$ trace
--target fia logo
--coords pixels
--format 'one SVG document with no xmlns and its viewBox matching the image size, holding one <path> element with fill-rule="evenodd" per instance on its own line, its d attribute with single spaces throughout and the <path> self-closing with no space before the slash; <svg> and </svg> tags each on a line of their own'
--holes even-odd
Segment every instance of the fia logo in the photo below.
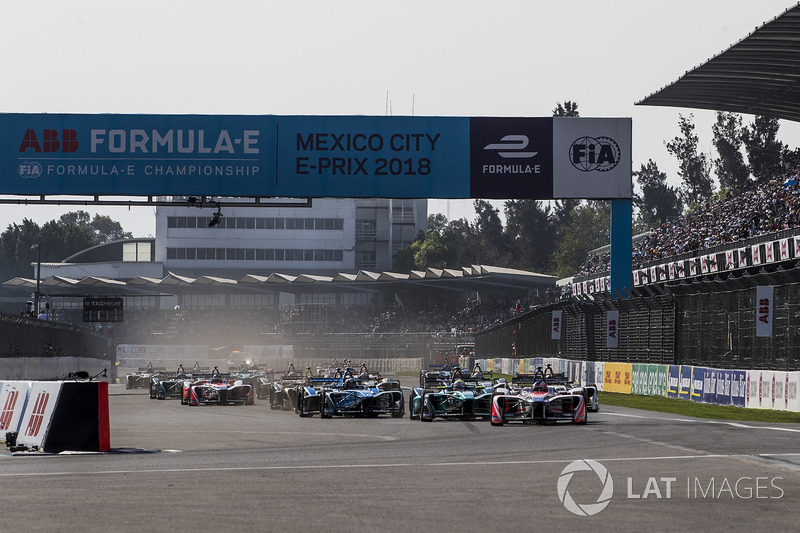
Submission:
<svg viewBox="0 0 800 533">
<path fill-rule="evenodd" d="M 523 151 L 529 145 L 529 139 L 527 135 L 507 135 L 501 138 L 501 142 L 489 144 L 484 147 L 484 150 L 498 150 L 498 156 L 505 158 L 531 158 L 537 155 L 539 152 Z"/>
<path fill-rule="evenodd" d="M 621 155 L 621 151 L 618 144 L 612 139 L 608 137 L 581 137 L 573 142 L 569 150 L 570 161 L 575 168 L 584 172 L 588 172 L 596 170 L 602 172 L 609 171 L 616 167 L 620 160 Z"/>
<path fill-rule="evenodd" d="M 21 162 L 18 166 L 18 173 L 20 177 L 25 178 L 39 178 L 42 174 L 42 167 L 40 163 L 36 162 Z"/>
</svg>

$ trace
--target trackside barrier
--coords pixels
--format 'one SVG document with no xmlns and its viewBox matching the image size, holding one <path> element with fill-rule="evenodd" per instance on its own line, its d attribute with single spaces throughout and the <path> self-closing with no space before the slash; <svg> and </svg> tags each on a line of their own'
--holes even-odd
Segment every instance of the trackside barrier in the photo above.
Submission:
<svg viewBox="0 0 800 533">
<path fill-rule="evenodd" d="M 0 407 L 3 409 L 0 412 L 0 441 L 5 441 L 5 436 L 7 432 L 18 432 L 32 382 L 22 381 L 5 381 L 0 388 Z"/>
<path fill-rule="evenodd" d="M 29 391 L 28 401 L 25 407 L 16 441 L 17 445 L 26 447 L 30 449 L 44 450 L 44 442 L 61 388 L 63 382 L 33 382 Z"/>
<path fill-rule="evenodd" d="M 66 451 L 85 451 L 102 452 L 110 450 L 110 433 L 107 382 L 33 382 L 30 388 L 28 399 L 21 422 L 16 442 L 17 447 L 54 453 Z"/>
<path fill-rule="evenodd" d="M 718 405 L 800 412 L 800 371 L 787 372 L 781 371 L 720 369 L 688 365 L 635 364 L 591 361 L 575 361 L 553 358 L 528 358 L 519 360 L 519 372 L 531 373 L 537 368 L 550 364 L 554 372 L 563 372 L 572 380 L 595 385 L 602 391 L 666 397 Z M 507 360 L 499 358 L 474 360 L 484 368 L 514 368 Z"/>
</svg>

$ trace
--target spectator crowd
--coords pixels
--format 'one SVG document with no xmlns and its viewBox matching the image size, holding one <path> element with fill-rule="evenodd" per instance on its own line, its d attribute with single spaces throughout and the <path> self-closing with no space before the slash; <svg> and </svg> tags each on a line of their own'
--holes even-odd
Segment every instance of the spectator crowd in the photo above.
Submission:
<svg viewBox="0 0 800 533">
<path fill-rule="evenodd" d="M 774 181 L 756 184 L 723 197 L 715 197 L 688 214 L 663 223 L 635 243 L 633 247 L 632 268 L 638 268 L 650 262 L 782 230 L 800 227 L 800 185 L 779 183 Z M 575 275 L 584 276 L 606 272 L 610 269 L 610 256 L 607 252 L 599 255 L 590 253 Z"/>
</svg>

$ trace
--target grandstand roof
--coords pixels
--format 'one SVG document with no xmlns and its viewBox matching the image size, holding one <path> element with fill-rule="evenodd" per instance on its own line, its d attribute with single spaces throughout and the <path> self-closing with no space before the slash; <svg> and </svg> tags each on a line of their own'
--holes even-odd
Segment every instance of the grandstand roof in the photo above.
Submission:
<svg viewBox="0 0 800 533">
<path fill-rule="evenodd" d="M 278 290 L 282 292 L 292 293 L 312 291 L 321 292 L 331 292 L 392 288 L 396 290 L 431 289 L 482 290 L 486 289 L 526 291 L 533 288 L 555 288 L 555 277 L 522 270 L 483 265 L 473 265 L 455 269 L 439 269 L 429 268 L 424 271 L 413 271 L 409 274 L 363 271 L 353 274 L 341 273 L 334 277 L 308 274 L 294 275 L 275 273 L 265 276 L 247 273 L 238 279 L 209 276 L 194 278 L 180 275 L 170 272 L 162 279 L 141 276 L 125 281 L 90 276 L 82 279 L 77 279 L 60 276 L 51 276 L 40 281 L 42 291 L 56 291 L 63 295 L 100 294 L 142 294 L 227 292 L 240 290 L 246 292 Z M 3 283 L 4 287 L 29 291 L 36 288 L 36 279 L 18 277 Z"/>
<path fill-rule="evenodd" d="M 643 105 L 694 108 L 758 115 L 796 121 L 800 121 L 800 2 L 753 32 L 746 37 L 701 65 L 687 72 L 675 82 L 648 96 L 635 105 Z"/>
</svg>

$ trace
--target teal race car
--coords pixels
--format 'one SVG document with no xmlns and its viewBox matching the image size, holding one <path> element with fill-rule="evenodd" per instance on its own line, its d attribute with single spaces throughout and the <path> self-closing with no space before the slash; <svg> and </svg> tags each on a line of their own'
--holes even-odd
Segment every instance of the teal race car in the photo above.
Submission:
<svg viewBox="0 0 800 533">
<path fill-rule="evenodd" d="M 459 369 L 453 372 L 453 380 L 448 384 L 442 383 L 434 388 L 413 388 L 409 398 L 409 418 L 429 422 L 436 418 L 451 419 L 478 419 L 491 420 L 492 396 L 493 387 L 491 373 L 482 373 L 478 367 L 472 375 L 466 375 Z"/>
</svg>

